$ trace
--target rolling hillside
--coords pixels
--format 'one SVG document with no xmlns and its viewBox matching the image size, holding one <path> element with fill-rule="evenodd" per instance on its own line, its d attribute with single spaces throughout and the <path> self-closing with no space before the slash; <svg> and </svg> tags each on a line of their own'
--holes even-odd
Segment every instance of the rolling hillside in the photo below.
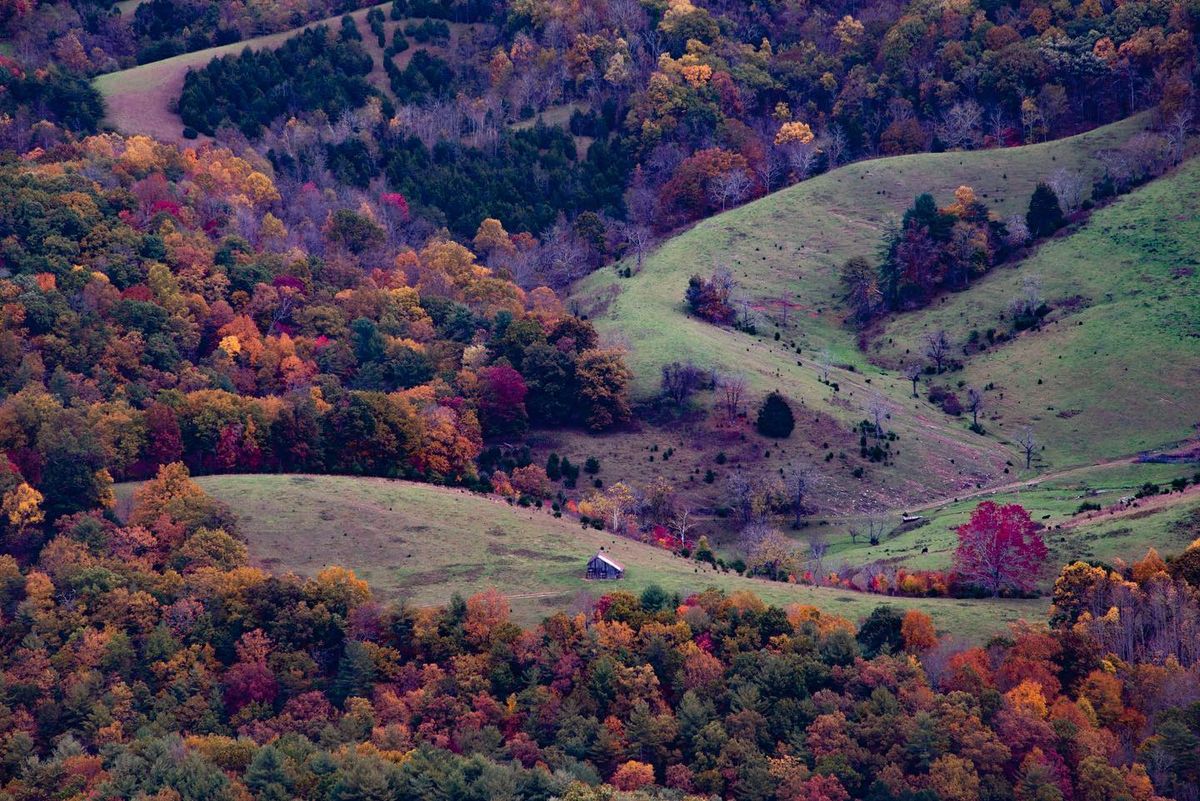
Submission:
<svg viewBox="0 0 1200 801">
<path fill-rule="evenodd" d="M 782 370 L 787 380 L 796 380 L 794 359 L 777 347 L 752 347 L 747 337 L 714 327 L 684 314 L 683 295 L 690 274 L 707 274 L 717 265 L 728 266 L 744 290 L 758 302 L 768 335 L 779 326 L 784 299 L 790 307 L 786 339 L 795 340 L 809 358 L 827 346 L 837 362 L 868 367 L 855 345 L 854 332 L 843 327 L 838 270 L 847 258 L 858 255 L 874 257 L 890 220 L 899 218 L 917 194 L 928 192 L 948 203 L 958 185 L 971 185 L 982 200 L 1003 215 L 1024 212 L 1035 185 L 1061 166 L 1100 174 L 1092 156 L 1098 150 L 1119 145 L 1144 128 L 1145 118 L 1139 116 L 1074 137 L 1025 147 L 936 154 L 921 154 L 857 162 L 815 177 L 699 223 L 667 241 L 645 258 L 642 270 L 630 279 L 617 278 L 615 270 L 600 270 L 581 283 L 573 294 L 601 330 L 627 338 L 641 395 L 656 391 L 659 365 L 672 359 L 691 358 L 700 363 L 747 370 L 760 386 L 774 385 L 775 370 Z"/>
<path fill-rule="evenodd" d="M 1153 548 L 1164 554 L 1178 553 L 1200 535 L 1200 486 L 1190 486 L 1184 491 L 1152 496 L 1123 505 L 1121 500 L 1134 497 L 1148 482 L 1162 488 L 1177 478 L 1194 476 L 1196 466 L 1118 462 L 1068 471 L 1039 480 L 908 510 L 924 519 L 919 527 L 901 526 L 899 513 L 883 517 L 887 530 L 898 532 L 873 547 L 861 537 L 855 543 L 848 534 L 851 525 L 867 531 L 868 519 L 831 520 L 828 526 L 815 522 L 793 536 L 801 542 L 816 533 L 828 542 L 827 561 L 834 565 L 859 565 L 881 560 L 916 569 L 949 569 L 958 540 L 953 529 L 967 522 L 973 509 L 983 500 L 1021 504 L 1044 529 L 1042 534 L 1050 551 L 1049 564 L 1056 567 L 1079 559 L 1133 562 Z M 1043 589 L 1051 589 L 1048 575 Z"/>
<path fill-rule="evenodd" d="M 1075 137 L 1026 147 L 961 153 L 923 154 L 854 163 L 702 222 L 662 244 L 632 278 L 619 278 L 615 269 L 596 272 L 577 287 L 573 297 L 603 333 L 628 345 L 638 394 L 645 399 L 656 393 L 661 364 L 689 358 L 701 366 L 748 374 L 753 404 L 766 391 L 777 388 L 804 405 L 795 436 L 773 453 L 780 461 L 756 459 L 772 472 L 795 460 L 820 465 L 821 457 L 846 446 L 845 439 L 829 443 L 831 428 L 847 431 L 866 417 L 870 398 L 880 392 L 891 414 L 887 424 L 899 437 L 892 466 L 867 466 L 865 481 L 851 482 L 844 471 L 825 469 L 831 505 L 823 514 L 912 507 L 927 499 L 1009 482 L 1023 473 L 1024 464 L 1003 428 L 984 436 L 967 431 L 968 419 L 950 417 L 923 398 L 912 398 L 910 384 L 896 373 L 879 367 L 857 348 L 856 332 L 843 325 L 838 269 L 852 255 L 874 257 L 890 220 L 897 218 L 919 193 L 929 192 L 945 203 L 959 185 L 967 184 L 1000 215 L 1024 212 L 1034 186 L 1062 166 L 1097 176 L 1096 151 L 1118 146 L 1143 129 L 1145 118 L 1134 118 Z M 727 266 L 759 310 L 758 336 L 753 337 L 688 316 L 682 296 L 691 273 L 708 274 L 717 265 Z M 1083 438 L 1066 463 L 1050 450 L 1041 464 L 1060 467 L 1124 454 L 1184 437 L 1186 410 L 1156 418 L 1138 438 L 1114 438 L 1098 448 L 1097 437 Z M 1196 361 L 1185 361 L 1164 374 L 1158 398 L 1195 371 Z M 1185 178 L 1160 182 L 1154 196 L 1178 205 Z M 829 375 L 839 392 L 820 382 L 817 357 L 827 347 L 836 365 Z M 1005 363 L 1004 369 L 1023 376 L 1032 367 L 1023 355 Z M 1089 382 L 1081 375 L 1073 376 L 1072 394 L 1087 393 Z M 1070 239 L 1054 243 L 1048 259 L 1072 247 Z M 1127 256 L 1154 243 L 1129 241 L 1124 245 Z M 1143 350 L 1126 352 L 1146 366 L 1154 363 Z M 968 302 L 977 290 L 973 289 L 943 303 Z M 1120 200 L 1114 208 L 1134 208 L 1138 199 Z M 1105 245 L 1081 240 L 1080 253 Z M 1001 268 L 991 280 L 1001 281 L 1013 271 Z M 617 443 L 615 452 L 636 450 L 635 446 Z M 1179 254 L 1162 249 L 1163 263 Z M 1191 224 L 1180 221 L 1179 235 Z"/>
<path fill-rule="evenodd" d="M 469 594 L 495 586 L 509 597 L 516 616 L 524 623 L 532 623 L 554 611 L 567 608 L 582 591 L 594 596 L 616 589 L 639 592 L 651 583 L 685 594 L 715 585 L 729 592 L 749 590 L 773 604 L 804 603 L 856 620 L 882 602 L 925 610 L 939 627 L 976 640 L 1019 618 L 1038 619 L 1045 613 L 1046 600 L 1012 601 L 886 598 L 858 593 L 754 580 L 711 570 L 653 547 L 578 526 L 540 511 L 516 508 L 485 497 L 454 490 L 383 479 L 324 476 L 266 475 L 203 476 L 196 480 L 207 492 L 235 508 L 253 563 L 273 571 L 313 575 L 330 564 L 351 567 L 383 597 L 399 597 L 418 605 L 445 604 L 453 593 Z M 585 561 L 602 546 L 627 567 L 626 578 L 618 583 L 598 584 L 582 579 Z M 133 484 L 119 487 L 123 500 L 131 495 Z"/>
<path fill-rule="evenodd" d="M 974 287 L 927 309 L 890 320 L 876 338 L 881 358 L 894 358 L 915 346 L 927 330 L 944 329 L 957 344 L 989 329 L 1008 330 L 1003 317 L 1025 281 L 1035 276 L 1051 309 L 1040 331 L 1027 332 L 966 359 L 966 370 L 952 378 L 980 386 L 993 384 L 985 425 L 1001 436 L 1014 436 L 1028 424 L 1045 446 L 1038 456 L 1048 466 L 1065 466 L 1157 448 L 1193 436 L 1200 416 L 1200 312 L 1200 220 L 1193 211 L 1200 206 L 1200 159 L 1192 159 L 1174 173 L 1161 178 L 1100 210 L 1075 234 L 1048 242 L 1014 269 L 997 269 Z"/>
</svg>

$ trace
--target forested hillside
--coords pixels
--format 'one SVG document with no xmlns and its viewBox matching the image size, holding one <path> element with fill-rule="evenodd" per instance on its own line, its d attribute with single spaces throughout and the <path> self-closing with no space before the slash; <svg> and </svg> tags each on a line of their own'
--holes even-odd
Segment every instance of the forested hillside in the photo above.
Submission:
<svg viewBox="0 0 1200 801">
<path fill-rule="evenodd" d="M 108 136 L 90 138 L 33 161 L 0 169 L 0 224 L 9 233 L 4 240 L 3 400 L 0 404 L 0 444 L 16 473 L 47 498 L 49 520 L 105 502 L 113 480 L 151 476 L 160 465 L 182 459 L 197 471 L 286 470 L 401 475 L 439 481 L 475 483 L 483 438 L 521 434 L 530 423 L 606 428 L 627 418 L 626 373 L 618 352 L 600 347 L 590 325 L 566 314 L 552 290 L 525 291 L 477 263 L 471 251 L 452 241 L 435 238 L 418 251 L 394 245 L 409 216 L 401 195 L 358 196 L 357 206 L 308 186 L 286 204 L 262 165 L 220 149 L 180 150 L 142 138 Z"/>
<path fill-rule="evenodd" d="M 524 632 L 509 621 L 507 600 L 495 591 L 457 600 L 442 610 L 376 603 L 367 584 L 335 566 L 306 581 L 249 568 L 227 508 L 209 498 L 175 464 L 137 492 L 129 519 L 120 524 L 93 510 L 60 519 L 35 564 L 0 556 L 5 731 L 0 791 L 10 798 L 38 798 L 50 787 L 64 797 L 223 799 L 650 799 L 654 798 L 845 799 L 1189 799 L 1198 779 L 1194 757 L 1200 732 L 1196 686 L 1200 615 L 1195 593 L 1200 543 L 1166 566 L 1156 555 L 1134 565 L 1126 577 L 1081 563 L 1066 568 L 1054 587 L 1053 630 L 1023 625 L 979 648 L 940 639 L 926 615 L 880 607 L 859 625 L 808 606 L 767 607 L 750 594 L 699 593 L 682 599 L 650 586 L 639 595 L 610 591 L 584 613 L 554 616 Z"/>
<path fill-rule="evenodd" d="M 0 801 L 1200 801 L 1200 231 L 1199 0 L 285 0 L 0 0 Z"/>
<path fill-rule="evenodd" d="M 572 256 L 518 260 L 518 280 L 558 286 L 617 253 L 645 248 L 648 237 L 845 162 L 871 156 L 1012 145 L 1060 137 L 1155 105 L 1168 129 L 1186 131 L 1195 57 L 1194 11 L 1183 3 L 930 4 L 705 6 L 691 3 L 623 3 L 590 5 L 584 15 L 571 3 L 497 4 L 384 4 L 365 18 L 325 26 L 343 49 L 363 48 L 351 70 L 331 60 L 282 71 L 269 54 L 223 56 L 221 69 L 255 92 L 224 85 L 211 68 L 197 71 L 177 101 L 186 125 L 210 133 L 224 124 L 257 140 L 260 125 L 270 127 L 265 146 L 289 153 L 288 168 L 320 183 L 326 159 L 339 181 L 381 180 L 420 203 L 420 212 L 466 238 L 486 216 L 552 243 Z M 303 3 L 282 16 L 231 2 L 217 18 L 195 5 L 158 0 L 140 5 L 131 16 L 67 3 L 18 5 L 8 24 L 21 57 L 12 68 L 27 73 L 52 62 L 59 69 L 83 76 L 274 31 L 354 9 Z M 509 124 L 562 108 L 582 163 L 570 169 L 527 161 L 510 142 Z M 360 89 L 345 93 L 368 55 L 387 95 L 382 117 L 349 113 L 367 99 Z M 543 207 L 524 190 L 511 205 L 502 199 L 521 184 L 499 167 L 515 159 L 537 187 L 565 187 Z M 450 50 L 426 50 L 440 38 L 429 19 L 479 23 Z M 466 157 L 472 167 L 425 174 L 428 155 L 397 159 L 393 150 L 413 151 L 415 135 L 441 167 Z M 173 5 L 184 36 L 180 42 L 165 21 Z M 455 188 L 476 200 L 467 208 L 454 207 Z M 328 96 L 304 86 L 319 74 Z M 601 215 L 572 225 L 573 216 L 588 211 Z M 14 118 L 19 137 L 34 120 Z"/>
</svg>

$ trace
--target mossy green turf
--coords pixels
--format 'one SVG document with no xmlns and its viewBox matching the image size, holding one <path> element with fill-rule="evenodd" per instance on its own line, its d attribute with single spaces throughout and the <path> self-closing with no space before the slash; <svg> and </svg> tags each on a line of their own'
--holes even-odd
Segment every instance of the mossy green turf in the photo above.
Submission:
<svg viewBox="0 0 1200 801">
<path fill-rule="evenodd" d="M 918 343 L 926 331 L 944 328 L 955 342 L 965 342 L 972 331 L 1008 330 L 1002 316 L 1028 276 L 1040 276 L 1043 295 L 1055 309 L 1040 332 L 1028 332 L 967 360 L 965 371 L 947 378 L 979 386 L 994 384 L 984 425 L 1003 438 L 1014 437 L 1029 424 L 1045 448 L 1038 453 L 1042 466 L 1059 467 L 1148 450 L 1190 437 L 1200 419 L 1200 198 L 1200 159 L 1192 159 L 1177 170 L 1100 210 L 1076 233 L 1048 242 L 1015 269 L 996 269 L 968 291 L 956 294 L 926 310 L 896 317 L 879 338 L 883 357 L 895 357 Z"/>
<path fill-rule="evenodd" d="M 927 611 L 940 629 L 978 641 L 1018 619 L 1043 620 L 1047 609 L 1046 599 L 1020 600 L 891 599 L 859 593 L 797 586 L 751 579 L 712 570 L 653 547 L 581 527 L 575 523 L 461 491 L 383 479 L 324 476 L 234 475 L 196 478 L 207 492 L 231 506 L 248 541 L 252 563 L 274 571 L 313 575 L 327 565 L 345 565 L 367 580 L 381 596 L 403 598 L 416 605 L 444 604 L 455 593 L 466 595 L 494 586 L 510 598 L 516 619 L 527 625 L 568 606 L 583 591 L 594 596 L 616 589 L 638 592 L 651 584 L 684 594 L 714 586 L 732 592 L 746 589 L 772 604 L 804 603 L 857 621 L 882 602 Z M 616 583 L 587 582 L 583 577 L 585 562 L 602 546 L 627 567 L 626 577 Z M 121 485 L 119 495 L 128 499 L 134 485 Z"/>
</svg>

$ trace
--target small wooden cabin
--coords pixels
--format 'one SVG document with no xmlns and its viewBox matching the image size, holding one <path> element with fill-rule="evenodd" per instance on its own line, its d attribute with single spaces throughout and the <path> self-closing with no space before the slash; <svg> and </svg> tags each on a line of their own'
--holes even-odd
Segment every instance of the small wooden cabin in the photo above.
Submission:
<svg viewBox="0 0 1200 801">
<path fill-rule="evenodd" d="M 624 567 L 600 550 L 596 555 L 589 560 L 587 566 L 586 578 L 590 580 L 616 580 L 622 578 L 624 573 Z"/>
</svg>

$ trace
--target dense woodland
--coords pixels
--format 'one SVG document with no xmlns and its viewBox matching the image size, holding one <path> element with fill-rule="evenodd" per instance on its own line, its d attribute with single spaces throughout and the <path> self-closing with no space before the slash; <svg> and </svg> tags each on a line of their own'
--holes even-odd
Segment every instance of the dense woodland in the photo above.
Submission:
<svg viewBox="0 0 1200 801">
<path fill-rule="evenodd" d="M 0 798 L 57 798 L 222 799 L 661 799 L 974 801 L 980 799 L 1127 801 L 1194 800 L 1200 776 L 1200 651 L 1200 542 L 1168 564 L 1154 554 L 1122 571 L 1078 563 L 1066 568 L 1054 586 L 1053 629 L 1022 625 L 978 648 L 939 637 L 925 614 L 882 606 L 858 626 L 810 607 L 768 608 L 752 596 L 707 592 L 679 599 L 651 586 L 639 596 L 615 591 L 525 631 L 508 621 L 508 601 L 494 591 L 421 611 L 381 602 L 350 571 L 330 567 L 309 581 L 250 568 L 230 512 L 207 496 L 173 463 L 138 491 L 127 521 L 97 507 L 46 521 L 33 500 L 5 505 L 5 531 L 13 553 L 0 556 L 0 721 Z"/>
<path fill-rule="evenodd" d="M 624 356 L 559 299 L 573 281 L 623 255 L 630 271 L 660 234 L 854 159 L 926 151 L 1004 147 L 1071 134 L 1145 109 L 1155 130 L 1100 158 L 1105 170 L 1094 186 L 1061 171 L 1036 188 L 1025 214 L 1002 221 L 965 185 L 951 198 L 920 195 L 874 254 L 847 262 L 841 275 L 851 325 L 931 303 L 1181 160 L 1193 119 L 1199 6 L 1194 0 L 755 2 L 672 0 L 409 0 L 354 24 L 358 0 L 148 0 L 122 15 L 110 0 L 0 0 L 0 671 L 0 800 L 209 801 L 365 800 L 594 801 L 1200 801 L 1200 543 L 1130 563 L 1073 562 L 1054 579 L 1049 615 L 975 644 L 938 629 L 927 614 L 884 604 L 856 623 L 807 606 L 769 607 L 748 593 L 586 592 L 535 628 L 517 627 L 499 590 L 420 610 L 382 597 L 342 566 L 305 578 L 255 568 L 235 511 L 207 496 L 192 475 L 286 471 L 387 476 L 471 488 L 652 542 L 729 573 L 902 597 L 1034 595 L 1049 557 L 1038 524 L 1022 506 L 980 503 L 961 527 L 950 571 L 875 564 L 818 571 L 771 522 L 805 515 L 814 477 L 803 469 L 758 477 L 731 469 L 721 517 L 742 528 L 746 561 L 718 558 L 667 481 L 601 481 L 597 459 L 531 461 L 527 432 L 622 429 L 634 417 Z M 190 148 L 103 131 L 104 101 L 88 81 L 97 74 L 334 18 L 271 49 L 243 50 L 187 74 L 177 108 Z M 684 413 L 690 394 L 711 389 L 727 417 L 773 442 L 788 438 L 810 410 L 773 391 L 748 415 L 747 381 L 678 362 L 663 366 L 661 413 Z M 690 311 L 714 323 L 755 331 L 732 273 L 720 268 L 678 289 Z M 854 431 L 863 464 L 893 458 L 881 402 Z M 979 389 L 930 385 L 931 401 L 979 426 Z M 946 332 L 930 334 L 910 380 L 954 366 Z M 1014 329 L 1037 326 L 1046 306 L 1034 285 L 1009 310 Z M 121 503 L 116 482 L 146 481 Z"/>
<path fill-rule="evenodd" d="M 547 250 L 570 250 L 595 262 L 644 247 L 648 237 L 849 160 L 883 154 L 1014 145 L 1076 132 L 1151 106 L 1164 129 L 1187 128 L 1193 104 L 1197 11 L 1185 2 L 1063 3 L 704 4 L 621 1 L 608 3 L 537 2 L 504 4 L 448 3 L 399 4 L 390 17 L 477 23 L 452 50 L 417 51 L 403 69 L 391 61 L 410 41 L 387 42 L 385 71 L 392 89 L 371 112 L 354 34 L 330 27 L 329 56 L 314 60 L 315 35 L 270 54 L 230 56 L 190 77 L 181 105 L 186 123 L 203 132 L 226 126 L 224 142 L 250 136 L 275 155 L 276 164 L 320 185 L 378 180 L 414 201 L 413 212 L 465 240 L 487 216 L 543 240 Z M 351 10 L 348 5 L 271 4 L 271 11 L 234 2 L 219 5 L 154 0 L 139 7 L 131 19 L 84 1 L 45 3 L 11 0 L 10 28 L 21 74 L 48 65 L 82 76 L 147 59 L 143 42 L 188 50 Z M 542 137 L 535 157 L 509 128 L 510 123 L 575 103 L 570 126 L 580 153 Z M 515 276 L 523 286 L 563 285 L 576 276 L 553 252 L 521 262 Z M 603 244 L 571 228 L 574 216 L 587 212 L 601 217 Z M 37 113 L 13 121 L 8 135 L 28 142 Z M 48 114 L 61 125 L 88 130 L 84 114 Z M 424 24 L 404 27 L 430 46 L 443 41 Z M 0 102 L 15 110 L 29 105 L 0 92 Z M 543 201 L 528 186 L 557 191 Z M 453 207 L 460 195 L 473 198 L 470 208 Z M 172 40 L 171 30 L 187 31 L 188 42 Z"/>
<path fill-rule="evenodd" d="M 143 137 L 96 136 L 25 165 L 0 169 L 0 225 L 6 232 L 0 251 L 8 276 L 0 280 L 4 314 L 0 343 L 4 398 L 0 402 L 0 446 L 24 480 L 46 497 L 51 518 L 88 509 L 108 495 L 111 481 L 151 476 L 159 465 L 181 459 L 203 472 L 277 470 L 364 473 L 471 483 L 479 480 L 475 463 L 485 437 L 520 435 L 528 425 L 582 425 L 600 431 L 628 417 L 627 374 L 618 352 L 601 348 L 590 325 L 566 314 L 554 293 L 544 287 L 526 292 L 478 263 L 470 250 L 450 240 L 434 239 L 418 251 L 392 246 L 409 217 L 402 195 L 338 199 L 307 186 L 284 204 L 263 163 L 256 165 L 223 149 L 178 150 Z M 493 221 L 479 232 L 481 248 L 500 226 Z"/>
<path fill-rule="evenodd" d="M 271 120 L 295 108 L 321 111 L 334 118 L 363 105 L 368 97 L 377 96 L 363 77 L 371 70 L 372 60 L 354 41 L 331 37 L 327 28 L 319 26 L 289 40 L 277 50 L 247 50 L 239 56 L 215 59 L 204 69 L 187 75 L 178 107 L 184 124 L 211 135 L 219 124 L 233 124 L 249 135 L 256 134 L 262 122 Z M 287 95 L 273 90 L 285 81 L 291 89 Z"/>
</svg>

